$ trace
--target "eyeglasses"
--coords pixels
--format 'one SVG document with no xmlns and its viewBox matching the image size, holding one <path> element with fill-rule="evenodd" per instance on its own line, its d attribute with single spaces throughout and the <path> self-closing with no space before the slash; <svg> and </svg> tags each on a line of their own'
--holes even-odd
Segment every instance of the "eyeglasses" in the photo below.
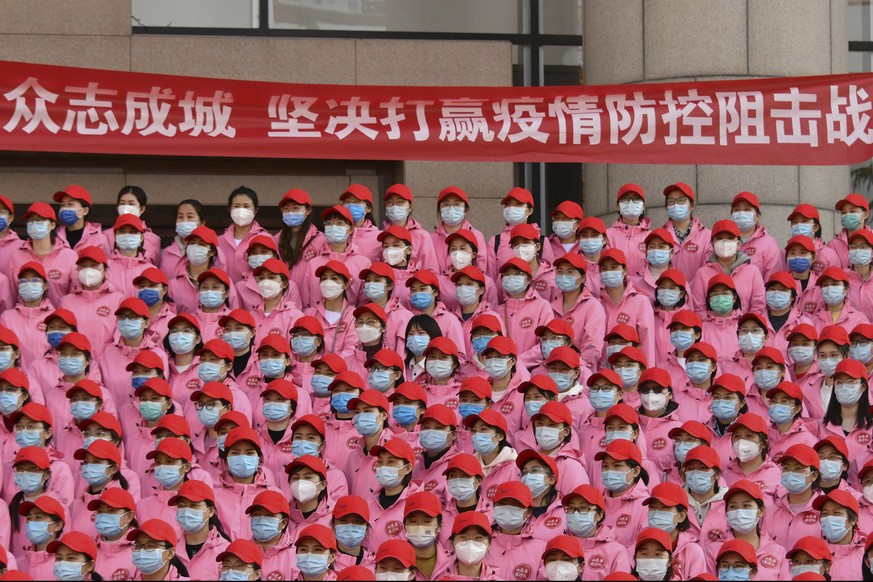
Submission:
<svg viewBox="0 0 873 582">
<path fill-rule="evenodd" d="M 169 549 L 168 547 L 162 544 L 153 542 L 148 542 L 144 544 L 135 541 L 132 547 L 133 551 L 142 551 L 142 550 L 150 552 L 160 549 L 162 550 Z"/>
<path fill-rule="evenodd" d="M 224 407 L 224 404 L 218 401 L 212 401 L 204 403 L 197 402 L 193 405 L 197 411 L 204 409 L 208 410 L 212 410 L 216 408 L 220 408 Z"/>
<path fill-rule="evenodd" d="M 460 534 L 455 537 L 455 543 L 461 543 L 473 541 L 479 544 L 488 544 L 490 540 L 487 536 L 481 535 L 472 535 Z"/>
<path fill-rule="evenodd" d="M 667 207 L 678 205 L 683 206 L 689 203 L 689 197 L 679 197 L 672 199 L 667 199 L 665 203 Z"/>
</svg>

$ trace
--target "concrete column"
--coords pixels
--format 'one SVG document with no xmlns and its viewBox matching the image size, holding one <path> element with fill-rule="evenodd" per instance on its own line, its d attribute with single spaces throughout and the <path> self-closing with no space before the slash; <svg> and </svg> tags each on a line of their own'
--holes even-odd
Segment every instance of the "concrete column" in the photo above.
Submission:
<svg viewBox="0 0 873 582">
<path fill-rule="evenodd" d="M 591 0 L 584 2 L 585 79 L 590 84 L 646 83 L 835 74 L 848 72 L 847 0 Z M 789 227 L 786 217 L 795 205 L 802 202 L 818 206 L 822 217 L 823 236 L 828 239 L 840 224 L 832 204 L 851 190 L 848 166 L 695 166 L 586 164 L 584 170 L 585 211 L 609 219 L 614 218 L 616 190 L 626 182 L 637 182 L 647 191 L 648 212 L 657 226 L 665 220 L 661 189 L 676 181 L 684 181 L 694 187 L 698 200 L 696 215 L 709 226 L 718 218 L 728 217 L 730 202 L 737 191 L 754 191 L 761 199 L 764 224 L 781 243 L 788 239 Z"/>
</svg>

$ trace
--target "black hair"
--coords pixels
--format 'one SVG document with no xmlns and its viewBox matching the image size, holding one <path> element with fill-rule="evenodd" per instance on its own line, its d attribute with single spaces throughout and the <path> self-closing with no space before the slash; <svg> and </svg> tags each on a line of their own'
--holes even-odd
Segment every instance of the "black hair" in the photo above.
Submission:
<svg viewBox="0 0 873 582">
<path fill-rule="evenodd" d="M 134 196 L 141 207 L 147 205 L 147 196 L 145 192 L 141 187 L 132 185 L 126 185 L 118 192 L 117 199 L 117 203 L 120 202 L 121 197 L 126 194 L 130 194 Z"/>
<path fill-rule="evenodd" d="M 429 315 L 423 314 L 418 315 L 414 315 L 408 322 L 405 330 L 404 337 L 408 337 L 410 331 L 413 326 L 419 327 L 426 332 L 431 339 L 443 336 L 442 330 L 434 318 Z M 406 353 L 405 363 L 410 365 L 415 357 L 413 353 L 407 349 L 404 343 L 404 349 Z"/>
<path fill-rule="evenodd" d="M 176 207 L 177 213 L 181 206 L 185 205 L 189 205 L 193 207 L 195 212 L 198 216 L 201 222 L 205 222 L 205 212 L 202 204 L 199 200 L 193 199 L 185 199 L 178 203 Z"/>
<path fill-rule="evenodd" d="M 245 186 L 240 186 L 232 191 L 228 198 L 228 207 L 232 207 L 231 206 L 235 197 L 240 196 L 244 196 L 248 197 L 252 201 L 253 205 L 256 210 L 259 208 L 259 201 L 256 192 L 252 189 Z"/>
<path fill-rule="evenodd" d="M 870 412 L 868 386 L 866 378 L 861 379 L 863 390 L 857 404 L 858 408 L 855 421 L 855 428 L 867 429 L 873 426 L 873 417 Z M 830 424 L 836 426 L 841 426 L 843 422 L 841 406 L 837 400 L 833 391 L 824 418 L 826 424 Z"/>
<path fill-rule="evenodd" d="M 189 573 L 185 565 L 180 558 L 177 553 L 169 562 L 170 565 L 176 568 L 181 577 L 187 578 L 189 577 Z M 166 549 L 171 549 L 170 547 Z"/>
<path fill-rule="evenodd" d="M 625 461 L 631 470 L 638 467 L 640 468 L 640 472 L 637 478 L 634 483 L 635 484 L 637 480 L 642 480 L 645 485 L 648 485 L 649 481 L 649 476 L 645 468 L 635 461 L 629 459 Z"/>
<path fill-rule="evenodd" d="M 310 209 L 310 213 L 305 216 L 304 222 L 299 226 L 296 235 L 292 227 L 283 224 L 281 227 L 277 244 L 279 250 L 279 254 L 283 261 L 291 268 L 301 260 L 304 250 L 309 243 L 306 240 L 306 236 L 309 231 L 312 224 L 312 217 L 311 206 L 307 205 Z"/>
<path fill-rule="evenodd" d="M 177 355 L 170 346 L 169 340 L 170 330 L 168 330 L 163 339 L 162 344 L 165 350 L 165 352 L 171 359 Z M 201 338 L 194 347 L 193 353 L 197 353 L 202 348 L 204 344 L 203 340 L 202 335 L 198 330 L 195 334 Z"/>
</svg>

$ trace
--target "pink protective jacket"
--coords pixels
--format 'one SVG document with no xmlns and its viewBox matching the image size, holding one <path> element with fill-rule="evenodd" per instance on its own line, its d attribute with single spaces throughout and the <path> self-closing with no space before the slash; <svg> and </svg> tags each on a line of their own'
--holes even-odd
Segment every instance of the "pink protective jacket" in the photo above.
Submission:
<svg viewBox="0 0 873 582">
<path fill-rule="evenodd" d="M 740 251 L 750 257 L 752 265 L 756 267 L 760 271 L 762 276 L 765 281 L 775 272 L 781 269 L 783 260 L 783 252 L 776 240 L 767 231 L 763 225 L 759 225 L 749 239 L 741 243 L 740 247 Z"/>
<path fill-rule="evenodd" d="M 603 349 L 604 338 L 607 330 L 606 325 L 606 313 L 601 302 L 584 287 L 574 307 L 564 312 L 563 295 L 550 303 L 557 319 L 561 319 L 570 324 L 574 331 L 574 344 L 580 351 L 580 358 L 590 370 L 595 371 L 601 366 L 601 356 Z"/>
<path fill-rule="evenodd" d="M 106 277 L 113 285 L 120 292 L 126 297 L 135 297 L 137 293 L 137 288 L 132 281 L 146 270 L 156 266 L 141 254 L 131 258 L 120 254 L 118 251 L 114 251 L 108 258 L 108 262 L 106 270 Z"/>
<path fill-rule="evenodd" d="M 114 541 L 107 541 L 101 536 L 97 537 L 97 550 L 96 571 L 106 580 L 130 580 L 136 570 L 132 563 L 132 550 L 133 542 L 126 539 L 126 535 L 122 535 L 121 539 Z"/>
<path fill-rule="evenodd" d="M 8 328 L 13 331 L 20 341 L 19 351 L 20 355 L 19 367 L 26 369 L 35 361 L 41 358 L 50 347 L 47 341 L 45 331 L 46 327 L 43 321 L 54 309 L 54 305 L 45 297 L 39 307 L 27 308 L 20 302 L 10 309 L 4 310 L 0 316 L 0 325 Z"/>
<path fill-rule="evenodd" d="M 495 528 L 490 547 L 486 556 L 486 561 L 495 566 L 502 572 L 510 574 L 510 579 L 524 581 L 537 579 L 536 574 L 547 544 L 547 539 L 534 535 L 533 520 L 529 520 L 519 535 L 510 535 L 500 532 L 499 527 Z"/>
<path fill-rule="evenodd" d="M 159 260 L 161 245 L 161 238 L 143 223 L 145 230 L 143 233 L 143 250 L 145 258 L 152 264 L 157 265 Z M 102 233 L 106 239 L 110 249 L 115 248 L 115 237 L 113 228 L 105 228 Z"/>
<path fill-rule="evenodd" d="M 250 241 L 255 237 L 261 235 L 270 236 L 268 232 L 259 225 L 257 221 L 251 222 L 251 228 L 244 238 L 238 241 L 234 240 L 234 226 L 232 223 L 219 237 L 218 246 L 226 260 L 226 271 L 230 277 L 231 281 L 235 282 L 240 280 L 248 269 L 246 258 L 246 254 Z"/>
<path fill-rule="evenodd" d="M 504 304 L 496 309 L 503 325 L 505 334 L 515 342 L 519 353 L 522 354 L 539 342 L 534 333 L 537 327 L 545 325 L 555 317 L 551 305 L 534 291 L 530 286 L 524 296 L 518 300 L 504 296 Z"/>
<path fill-rule="evenodd" d="M 69 294 L 63 297 L 59 307 L 68 309 L 75 315 L 78 326 L 78 331 L 85 334 L 89 339 L 95 355 L 100 355 L 111 343 L 116 332 L 117 322 L 115 312 L 122 300 L 131 295 L 125 295 L 116 289 L 111 282 L 105 280 L 99 289 L 91 291 L 84 290 L 77 279 L 73 284 Z"/>
<path fill-rule="evenodd" d="M 606 289 L 600 290 L 600 301 L 603 306 L 606 317 L 605 330 L 610 330 L 619 324 L 626 324 L 636 329 L 641 341 L 640 348 L 647 360 L 648 366 L 653 366 L 655 361 L 654 331 L 655 327 L 653 308 L 651 302 L 635 288 L 632 283 L 627 283 L 625 291 L 618 304 L 614 304 L 607 293 Z"/>
<path fill-rule="evenodd" d="M 322 301 L 323 297 L 320 288 L 320 279 L 315 274 L 316 270 L 330 261 L 337 261 L 343 264 L 348 269 L 351 276 L 350 285 L 346 292 L 346 297 L 351 304 L 356 304 L 361 294 L 362 280 L 357 276 L 360 272 L 370 266 L 371 260 L 355 244 L 350 242 L 343 253 L 332 252 L 329 243 L 325 241 L 323 245 L 316 249 L 316 255 L 310 260 L 295 267 L 304 272 L 299 283 L 301 301 L 300 305 L 304 308 L 309 308 Z"/>
<path fill-rule="evenodd" d="M 695 217 L 691 218 L 691 229 L 684 241 L 679 242 L 679 238 L 675 236 L 675 227 L 670 219 L 662 226 L 674 235 L 677 245 L 674 249 L 672 261 L 673 266 L 689 278 L 702 267 L 708 258 L 712 255 L 711 232 L 702 222 Z"/>
<path fill-rule="evenodd" d="M 590 538 L 578 538 L 585 553 L 585 575 L 587 580 L 602 580 L 610 573 L 618 571 L 631 572 L 631 561 L 628 547 L 616 542 L 610 527 L 601 526 L 597 532 Z M 544 578 L 544 568 L 540 573 L 540 579 Z"/>
<path fill-rule="evenodd" d="M 643 501 L 649 497 L 649 488 L 640 480 L 618 497 L 612 497 L 604 490 L 606 506 L 606 516 L 603 522 L 603 526 L 611 528 L 614 533 L 617 542 L 626 546 L 632 546 L 636 539 L 638 533 L 647 526 L 648 508 L 642 505 Z"/>
<path fill-rule="evenodd" d="M 48 285 L 47 296 L 53 305 L 59 305 L 61 300 L 70 290 L 73 281 L 76 277 L 76 263 L 78 256 L 76 252 L 69 248 L 66 243 L 59 240 L 55 242 L 53 250 L 45 256 L 39 256 L 33 250 L 29 239 L 11 254 L 7 272 L 16 276 L 23 264 L 34 261 L 42 264 L 48 277 Z M 10 283 L 13 298 L 18 301 L 18 287 Z"/>
<path fill-rule="evenodd" d="M 97 222 L 91 222 L 85 221 L 83 228 L 83 233 L 78 243 L 72 249 L 78 253 L 78 251 L 89 246 L 96 246 L 102 249 L 108 255 L 111 253 L 112 249 L 103 233 L 102 227 Z M 62 240 L 69 247 L 69 242 L 67 236 L 67 227 L 62 224 L 58 223 L 55 233 L 58 240 Z"/>
<path fill-rule="evenodd" d="M 436 258 L 440 272 L 444 271 L 447 267 L 451 267 L 446 239 L 448 235 L 444 225 L 441 221 L 431 234 L 433 244 Z M 489 272 L 489 260 L 490 256 L 487 250 L 487 242 L 482 232 L 474 227 L 466 218 L 458 225 L 458 229 L 463 229 L 470 230 L 475 236 L 477 243 L 477 266 L 485 273 Z"/>
<path fill-rule="evenodd" d="M 241 537 L 251 538 L 250 518 L 245 513 L 245 509 L 251 505 L 255 497 L 264 490 L 278 490 L 274 475 L 268 468 L 261 466 L 255 476 L 254 482 L 250 484 L 235 483 L 227 470 L 222 472 L 214 484 L 214 491 L 216 502 L 216 506 L 220 508 L 222 524 L 225 530 L 232 539 L 237 539 Z"/>
<path fill-rule="evenodd" d="M 649 235 L 650 225 L 650 218 L 642 217 L 638 226 L 629 226 L 619 218 L 608 228 L 606 234 L 610 247 L 621 250 L 628 260 L 627 269 L 629 273 L 639 272 L 646 267 L 646 259 L 645 238 Z"/>
<path fill-rule="evenodd" d="M 759 270 L 745 259 L 740 259 L 744 261 L 735 266 L 729 274 L 732 278 L 739 296 L 743 313 L 750 312 L 765 313 L 766 303 L 764 281 Z M 717 274 L 724 272 L 713 256 L 695 274 L 691 274 L 690 283 L 693 305 L 693 309 L 703 318 L 708 310 L 707 291 L 707 286 L 710 279 Z"/>
<path fill-rule="evenodd" d="M 505 262 L 514 257 L 512 249 L 510 245 L 511 239 L 511 231 L 514 226 L 506 225 L 502 231 L 498 234 L 489 238 L 487 248 L 488 260 L 486 273 L 494 280 L 498 281 L 498 270 Z M 544 244 L 542 250 L 541 259 L 550 263 L 556 258 L 553 254 L 553 250 L 550 245 Z M 539 225 L 535 223 L 532 223 L 539 233 L 541 231 Z M 483 253 L 482 249 L 479 249 L 479 255 Z"/>
<path fill-rule="evenodd" d="M 437 257 L 437 253 L 434 248 L 432 234 L 417 222 L 413 217 L 409 216 L 404 227 L 409 233 L 412 239 L 412 253 L 411 260 L 418 264 L 418 269 L 426 269 L 435 272 L 439 272 L 439 263 Z M 386 229 L 391 226 L 390 222 L 385 221 L 382 228 Z M 379 248 L 381 257 L 381 244 L 377 242 Z"/>
</svg>

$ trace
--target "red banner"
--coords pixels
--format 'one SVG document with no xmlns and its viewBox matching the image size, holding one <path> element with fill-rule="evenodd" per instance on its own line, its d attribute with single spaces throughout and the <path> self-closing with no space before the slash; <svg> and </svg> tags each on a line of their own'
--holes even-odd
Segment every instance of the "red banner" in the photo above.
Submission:
<svg viewBox="0 0 873 582">
<path fill-rule="evenodd" d="M 839 165 L 857 163 L 873 157 L 873 125 L 871 121 L 873 74 L 687 83 L 554 87 L 407 87 L 285 84 L 120 72 L 0 61 L 0 150 L 157 155 L 333 159 L 519 161 L 681 164 L 770 164 Z"/>
</svg>

